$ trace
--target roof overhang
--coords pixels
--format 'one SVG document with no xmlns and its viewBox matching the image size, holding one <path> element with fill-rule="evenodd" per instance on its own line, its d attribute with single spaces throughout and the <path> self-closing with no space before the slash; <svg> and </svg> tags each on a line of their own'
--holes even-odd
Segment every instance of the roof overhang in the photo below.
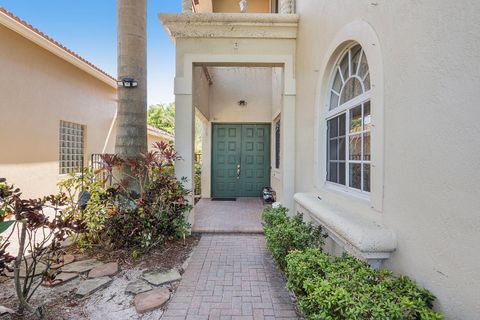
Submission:
<svg viewBox="0 0 480 320">
<path fill-rule="evenodd" d="M 117 84 L 115 79 L 89 62 L 58 43 L 11 14 L 8 14 L 6 10 L 0 10 L 0 24 L 8 28 L 43 48 L 62 59 L 68 62 L 91 75 L 99 80 L 116 89 L 117 89 Z"/>
<path fill-rule="evenodd" d="M 165 131 L 149 125 L 148 124 L 147 129 L 148 134 L 156 137 L 161 138 L 168 141 L 174 141 L 174 136 L 171 134 Z"/>
<path fill-rule="evenodd" d="M 232 13 L 194 13 L 190 14 L 159 14 L 159 18 L 174 42 L 178 38 L 252 38 L 275 39 L 296 39 L 298 26 L 299 16 L 295 14 L 272 14 L 268 13 L 264 14 Z"/>
</svg>

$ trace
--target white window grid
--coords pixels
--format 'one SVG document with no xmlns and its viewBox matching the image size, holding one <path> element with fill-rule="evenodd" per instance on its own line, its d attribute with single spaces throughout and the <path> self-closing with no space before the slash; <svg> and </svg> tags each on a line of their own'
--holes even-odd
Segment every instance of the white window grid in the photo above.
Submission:
<svg viewBox="0 0 480 320">
<path fill-rule="evenodd" d="M 80 124 L 70 122 L 61 120 L 60 122 L 59 141 L 59 173 L 64 174 L 80 172 L 83 167 L 84 159 L 85 133 L 85 126 Z"/>
<path fill-rule="evenodd" d="M 339 159 L 332 161 L 329 158 L 329 152 L 327 152 L 326 168 L 326 184 L 331 186 L 338 187 L 342 190 L 350 191 L 368 196 L 371 192 L 364 190 L 364 174 L 363 165 L 370 165 L 370 173 L 371 171 L 371 165 L 370 158 L 367 160 L 364 155 L 364 139 L 361 137 L 361 155 L 360 160 L 350 160 L 350 137 L 357 135 L 362 137 L 366 134 L 371 134 L 370 126 L 366 129 L 364 122 L 365 118 L 363 105 L 370 102 L 371 93 L 370 90 L 369 78 L 370 74 L 368 70 L 362 78 L 357 77 L 362 59 L 366 59 L 363 49 L 361 49 L 358 63 L 355 71 L 352 65 L 352 57 L 351 52 L 355 45 L 347 49 L 341 54 L 333 71 L 330 83 L 330 90 L 327 113 L 326 112 L 325 124 L 330 120 L 345 114 L 345 131 L 346 136 L 340 136 L 336 138 L 345 138 L 345 162 Z M 342 90 L 347 82 L 351 78 L 359 79 L 362 86 L 363 93 L 342 104 L 339 103 Z M 335 163 L 345 163 L 345 185 L 328 181 L 330 162 Z M 359 106 L 361 107 L 361 126 L 362 130 L 357 132 L 350 132 L 350 114 L 351 110 Z M 361 168 L 361 172 L 360 189 L 350 187 L 350 164 L 360 164 Z M 349 77 L 344 77 L 340 64 L 346 55 L 348 55 L 348 73 Z M 337 72 L 339 72 L 342 85 L 340 92 L 334 91 L 333 85 Z M 326 125 L 326 133 L 327 151 L 329 149 L 330 138 L 328 135 L 328 125 Z M 337 96 L 338 106 L 333 106 L 331 100 L 333 96 Z M 371 116 L 371 105 L 370 107 L 370 118 Z"/>
</svg>

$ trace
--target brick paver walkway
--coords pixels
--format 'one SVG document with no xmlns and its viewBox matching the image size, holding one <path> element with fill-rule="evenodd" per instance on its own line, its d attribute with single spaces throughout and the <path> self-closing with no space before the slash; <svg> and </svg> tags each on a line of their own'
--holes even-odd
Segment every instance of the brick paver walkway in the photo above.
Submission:
<svg viewBox="0 0 480 320">
<path fill-rule="evenodd" d="M 210 233 L 214 232 L 227 233 L 263 233 L 261 218 L 261 214 L 264 207 L 261 198 L 239 198 L 235 201 L 213 201 L 210 199 L 201 199 L 195 206 L 195 219 L 192 232 L 202 233 L 206 232 Z"/>
<path fill-rule="evenodd" d="M 266 249 L 264 235 L 210 234 L 203 235 L 193 254 L 179 286 L 163 315 L 162 320 L 212 320 L 219 319 L 232 320 L 285 319 L 300 319 L 297 315 L 289 293 L 284 287 L 284 281 L 280 272 L 274 265 L 270 256 Z"/>
</svg>

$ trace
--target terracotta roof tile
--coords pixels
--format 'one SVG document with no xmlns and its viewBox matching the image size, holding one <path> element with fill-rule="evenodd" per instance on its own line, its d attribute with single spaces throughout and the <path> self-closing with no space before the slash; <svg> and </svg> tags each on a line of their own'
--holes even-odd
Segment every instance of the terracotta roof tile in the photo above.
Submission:
<svg viewBox="0 0 480 320">
<path fill-rule="evenodd" d="M 116 79 L 92 63 L 82 57 L 76 53 L 50 37 L 36 28 L 26 22 L 4 8 L 0 6 L 0 11 L 16 21 L 42 37 L 63 50 L 85 63 L 99 72 L 115 81 Z"/>
</svg>

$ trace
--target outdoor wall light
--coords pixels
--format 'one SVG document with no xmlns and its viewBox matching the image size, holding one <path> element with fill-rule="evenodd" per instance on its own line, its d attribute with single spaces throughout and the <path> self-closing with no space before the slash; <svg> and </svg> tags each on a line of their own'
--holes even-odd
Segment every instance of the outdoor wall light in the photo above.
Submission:
<svg viewBox="0 0 480 320">
<path fill-rule="evenodd" d="M 246 100 L 240 100 L 239 102 L 238 100 L 238 105 L 242 107 L 246 107 L 248 103 L 247 102 Z"/>
<path fill-rule="evenodd" d="M 117 80 L 117 85 L 120 87 L 130 88 L 134 88 L 138 86 L 138 81 L 133 79 L 134 78 L 122 78 L 121 80 Z"/>
</svg>

